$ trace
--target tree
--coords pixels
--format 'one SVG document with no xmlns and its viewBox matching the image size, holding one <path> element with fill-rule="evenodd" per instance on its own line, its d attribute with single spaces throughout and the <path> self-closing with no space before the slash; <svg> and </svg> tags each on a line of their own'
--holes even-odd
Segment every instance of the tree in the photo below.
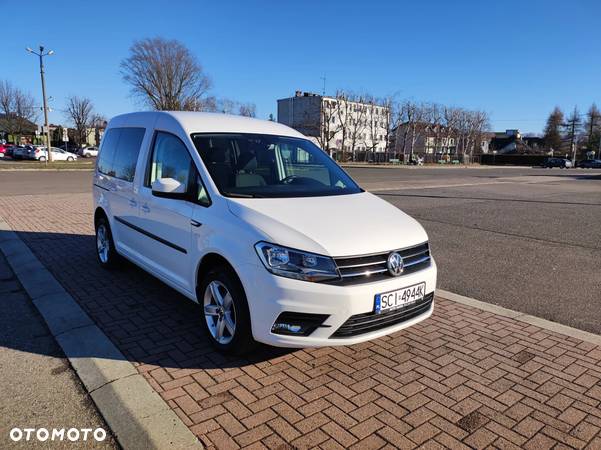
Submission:
<svg viewBox="0 0 601 450">
<path fill-rule="evenodd" d="M 256 117 L 256 105 L 253 103 L 244 103 L 239 106 L 239 115 L 241 116 L 252 117 Z"/>
<path fill-rule="evenodd" d="M 199 111 L 208 109 L 212 102 L 208 94 L 211 84 L 209 77 L 203 72 L 203 68 L 188 48 L 176 40 L 170 40 L 157 37 L 135 41 L 130 49 L 130 55 L 121 62 L 121 73 L 124 81 L 130 85 L 132 94 L 138 97 L 146 104 L 156 110 L 184 110 Z"/>
<path fill-rule="evenodd" d="M 555 107 L 554 109 L 548 117 L 544 131 L 544 138 L 545 146 L 550 150 L 559 151 L 561 147 L 562 143 L 561 129 L 564 121 L 564 115 L 559 107 Z"/>
<path fill-rule="evenodd" d="M 75 143 L 79 146 L 85 146 L 88 140 L 88 130 L 94 126 L 93 122 L 96 117 L 93 111 L 93 104 L 89 98 L 74 96 L 70 96 L 67 101 L 67 114 L 73 124 L 74 130 Z"/>
<path fill-rule="evenodd" d="M 365 98 L 360 95 L 358 96 L 349 96 L 348 101 L 352 102 L 350 110 L 351 110 L 351 115 L 348 119 L 348 134 L 350 145 L 350 149 L 352 153 L 352 160 L 356 161 L 356 152 L 359 146 L 360 149 L 365 140 L 365 133 L 367 126 L 367 112 L 368 108 L 365 104 Z"/>
<path fill-rule="evenodd" d="M 38 115 L 34 103 L 33 97 L 29 94 L 14 86 L 8 80 L 0 81 L 0 118 L 0 130 L 14 137 L 15 143 L 19 143 L 21 136 L 27 133 L 32 133 L 35 128 L 35 123 Z"/>
<path fill-rule="evenodd" d="M 582 125 L 582 121 L 577 107 L 575 106 L 573 111 L 568 118 L 564 125 L 565 133 L 565 138 L 569 143 L 569 150 L 572 154 L 572 159 L 575 159 L 577 149 L 576 148 L 579 134 L 580 134 Z"/>
<path fill-rule="evenodd" d="M 592 104 L 586 115 L 585 131 L 587 135 L 587 147 L 588 151 L 601 151 L 601 113 L 597 107 L 595 103 Z"/>
<path fill-rule="evenodd" d="M 341 156 L 336 158 L 340 161 L 345 162 L 346 160 L 346 152 L 348 148 L 347 144 L 350 133 L 350 122 L 352 118 L 353 103 L 349 99 L 353 95 L 339 90 L 336 95 L 338 106 L 335 111 L 336 115 L 337 131 L 339 131 L 341 137 L 340 142 Z"/>
</svg>

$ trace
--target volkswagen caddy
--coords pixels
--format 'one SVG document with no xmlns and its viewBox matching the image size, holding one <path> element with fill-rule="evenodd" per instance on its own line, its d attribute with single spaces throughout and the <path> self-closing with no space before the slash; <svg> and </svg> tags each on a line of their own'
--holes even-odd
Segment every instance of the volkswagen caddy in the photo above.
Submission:
<svg viewBox="0 0 601 450">
<path fill-rule="evenodd" d="M 199 319 L 213 345 L 223 352 L 243 353 L 259 342 L 282 347 L 305 347 L 355 344 L 401 330 L 431 316 L 437 272 L 425 231 L 419 223 L 389 203 L 365 191 L 322 150 L 296 130 L 274 122 L 220 114 L 188 112 L 141 112 L 117 116 L 110 121 L 101 145 L 93 182 L 94 216 L 98 262 L 105 268 L 115 268 L 124 257 L 199 304 Z"/>
</svg>

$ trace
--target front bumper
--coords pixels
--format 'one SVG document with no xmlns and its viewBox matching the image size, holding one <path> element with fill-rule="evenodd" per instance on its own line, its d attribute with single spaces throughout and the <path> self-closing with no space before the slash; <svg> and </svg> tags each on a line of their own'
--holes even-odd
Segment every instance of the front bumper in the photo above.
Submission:
<svg viewBox="0 0 601 450">
<path fill-rule="evenodd" d="M 436 286 L 437 268 L 433 258 L 430 266 L 415 273 L 379 281 L 348 286 L 340 286 L 295 280 L 273 275 L 260 265 L 246 264 L 239 274 L 247 295 L 251 317 L 253 337 L 258 341 L 269 345 L 285 347 L 311 347 L 355 344 L 380 337 L 403 329 L 424 320 L 432 314 L 433 305 L 407 320 L 381 329 L 350 337 L 331 337 L 350 317 L 374 311 L 374 298 L 376 294 L 398 289 L 422 282 L 426 283 L 426 295 L 434 292 Z M 280 335 L 271 332 L 272 326 L 281 312 L 288 312 L 329 315 L 323 324 L 308 336 Z"/>
</svg>

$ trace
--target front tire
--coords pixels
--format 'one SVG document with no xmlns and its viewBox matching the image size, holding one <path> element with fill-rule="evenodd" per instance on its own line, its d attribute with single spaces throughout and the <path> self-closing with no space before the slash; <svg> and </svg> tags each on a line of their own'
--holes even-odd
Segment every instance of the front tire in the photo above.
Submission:
<svg viewBox="0 0 601 450">
<path fill-rule="evenodd" d="M 101 267 L 108 269 L 116 268 L 120 262 L 120 258 L 115 249 L 111 229 L 106 217 L 100 217 L 96 224 L 96 254 Z"/>
<path fill-rule="evenodd" d="M 229 267 L 220 266 L 210 270 L 201 281 L 198 291 L 198 299 L 202 309 L 203 318 L 202 323 L 206 334 L 212 345 L 222 353 L 240 355 L 248 352 L 255 348 L 257 344 L 252 335 L 249 310 L 247 300 L 242 286 L 237 276 Z"/>
<path fill-rule="evenodd" d="M 67 161 L 70 162 L 74 161 L 74 158 L 72 157 L 67 157 Z"/>
<path fill-rule="evenodd" d="M 38 159 L 38 161 L 43 162 L 47 161 L 46 160 L 46 157 L 42 156 Z"/>
</svg>

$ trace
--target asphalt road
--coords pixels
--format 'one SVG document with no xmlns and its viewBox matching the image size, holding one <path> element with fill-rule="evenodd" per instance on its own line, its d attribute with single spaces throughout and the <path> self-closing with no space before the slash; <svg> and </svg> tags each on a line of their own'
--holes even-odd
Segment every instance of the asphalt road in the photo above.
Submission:
<svg viewBox="0 0 601 450">
<path fill-rule="evenodd" d="M 433 254 L 439 266 L 439 287 L 458 293 L 589 331 L 601 333 L 601 170 L 568 170 L 528 168 L 454 168 L 353 168 L 347 169 L 360 184 L 418 219 L 428 231 Z M 0 172 L 0 195 L 78 192 L 91 191 L 91 172 Z"/>
<path fill-rule="evenodd" d="M 110 449 L 119 447 L 72 368 L 49 331 L 45 323 L 9 268 L 5 257 L 0 252 L 0 448 L 49 448 L 48 442 L 38 442 L 33 435 L 31 440 L 15 442 L 9 439 L 10 430 L 16 427 L 23 429 L 27 428 L 66 429 L 103 428 L 107 434 L 105 441 L 97 442 L 90 435 L 87 441 L 70 442 L 65 436 L 63 441 L 54 440 L 51 445 L 52 449 L 83 448 Z"/>
</svg>

